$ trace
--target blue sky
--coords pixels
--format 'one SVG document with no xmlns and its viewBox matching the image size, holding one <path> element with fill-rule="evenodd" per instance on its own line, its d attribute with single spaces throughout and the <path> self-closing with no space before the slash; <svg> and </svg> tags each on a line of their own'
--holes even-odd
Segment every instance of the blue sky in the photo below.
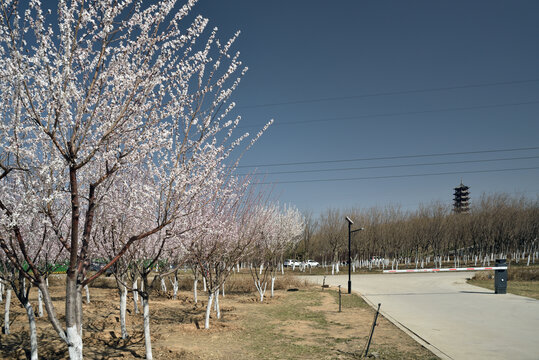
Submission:
<svg viewBox="0 0 539 360">
<path fill-rule="evenodd" d="M 424 157 L 274 166 L 263 165 L 354 159 L 439 154 L 539 147 L 539 21 L 539 1 L 335 1 L 299 0 L 289 1 L 201 0 L 194 11 L 210 18 L 210 25 L 219 27 L 223 39 L 237 30 L 243 31 L 236 46 L 249 70 L 234 98 L 247 130 L 253 132 L 273 117 L 275 124 L 243 159 L 242 165 L 257 165 L 258 173 L 312 170 L 326 170 L 322 172 L 271 174 L 262 177 L 264 182 L 274 183 L 273 190 L 280 200 L 317 213 L 327 208 L 367 207 L 399 204 L 406 209 L 414 209 L 421 203 L 436 201 L 451 203 L 453 188 L 462 181 L 471 188 L 472 201 L 482 193 L 506 192 L 536 198 L 539 193 L 539 169 L 473 173 L 477 171 L 539 167 L 539 149 Z M 279 183 L 286 181 L 345 179 L 355 180 L 291 183 Z M 433 163 L 437 165 L 373 168 L 384 166 Z M 240 171 L 251 171 L 254 167 L 244 167 Z M 327 170 L 352 168 L 356 170 Z"/>
</svg>

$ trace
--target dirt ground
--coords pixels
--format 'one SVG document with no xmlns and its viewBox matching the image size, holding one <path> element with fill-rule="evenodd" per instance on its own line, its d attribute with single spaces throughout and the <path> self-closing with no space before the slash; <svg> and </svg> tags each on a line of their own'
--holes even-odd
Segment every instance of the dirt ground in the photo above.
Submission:
<svg viewBox="0 0 539 360">
<path fill-rule="evenodd" d="M 175 301 L 171 297 L 171 293 L 154 295 L 150 300 L 150 309 L 153 352 L 154 359 L 277 359 L 287 358 L 302 359 L 355 359 L 360 358 L 368 338 L 373 318 L 374 310 L 362 303 L 353 304 L 339 313 L 335 293 L 311 287 L 292 292 L 279 289 L 274 298 L 267 297 L 264 303 L 259 303 L 254 293 L 244 294 L 228 294 L 220 299 L 222 318 L 218 321 L 212 312 L 211 329 L 203 330 L 206 299 L 199 291 L 199 303 L 195 305 L 191 292 L 183 291 Z M 142 324 L 142 314 L 134 314 L 132 298 L 128 304 L 127 324 L 129 338 L 125 340 L 120 339 L 119 308 L 119 296 L 116 290 L 105 288 L 90 288 L 91 302 L 83 305 L 84 313 L 83 341 L 85 359 L 130 359 L 145 358 Z M 379 358 L 398 359 L 429 359 L 437 358 L 383 318 L 379 317 L 370 352 Z M 11 306 L 11 335 L 0 334 L 0 358 L 5 359 L 26 359 L 29 346 L 28 325 L 24 310 L 13 296 Z M 66 347 L 60 340 L 46 318 L 37 318 L 39 350 L 40 359 L 68 359 Z M 50 286 L 56 308 L 62 322 L 64 286 Z M 0 311 L 3 320 L 3 302 Z"/>
</svg>

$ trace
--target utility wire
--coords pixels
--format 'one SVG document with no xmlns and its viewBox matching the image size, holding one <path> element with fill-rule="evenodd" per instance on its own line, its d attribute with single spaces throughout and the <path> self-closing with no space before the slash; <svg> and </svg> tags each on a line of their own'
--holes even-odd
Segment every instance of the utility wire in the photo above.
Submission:
<svg viewBox="0 0 539 360">
<path fill-rule="evenodd" d="M 276 106 L 296 104 L 313 103 L 318 102 L 342 100 L 355 99 L 371 97 L 375 97 L 397 95 L 442 91 L 464 89 L 499 86 L 528 83 L 539 82 L 539 79 L 528 79 L 524 80 L 519 80 L 496 82 L 488 83 L 472 84 L 453 86 L 416 89 L 403 90 L 399 91 L 391 91 L 347 96 L 331 97 L 295 100 L 280 102 L 258 104 L 242 106 L 238 106 L 238 108 L 255 108 Z"/>
<path fill-rule="evenodd" d="M 539 158 L 539 156 L 530 156 L 526 157 L 499 158 L 493 159 L 469 160 L 457 161 L 439 162 L 408 164 L 388 165 L 372 166 L 349 168 L 320 169 L 312 170 L 300 170 L 288 171 L 266 172 L 262 173 L 242 174 L 238 174 L 238 176 L 261 176 L 283 174 L 309 173 L 324 172 L 346 171 L 357 170 L 377 169 L 405 167 L 424 166 L 447 165 L 455 164 L 476 163 L 481 163 L 501 161 L 523 160 L 528 159 L 535 159 Z"/>
<path fill-rule="evenodd" d="M 280 126 L 285 126 L 303 124 L 311 123 L 336 121 L 360 119 L 369 118 L 390 117 L 410 115 L 415 115 L 435 113 L 460 111 L 484 109 L 508 107 L 535 104 L 539 104 L 539 101 L 527 101 L 525 102 L 505 103 L 501 104 L 483 105 L 461 107 L 443 108 L 437 109 L 402 112 L 372 114 L 368 114 L 342 117 L 323 118 L 319 119 L 302 120 L 283 122 L 275 122 L 271 127 Z M 258 128 L 263 125 L 248 125 L 244 126 L 239 126 L 238 129 L 243 128 Z"/>
<path fill-rule="evenodd" d="M 537 150 L 539 147 L 525 147 L 523 148 L 495 149 L 487 150 L 470 151 L 460 152 L 437 153 L 406 155 L 395 156 L 375 157 L 364 158 L 346 159 L 323 160 L 317 161 L 292 162 L 284 163 L 276 163 L 248 165 L 241 165 L 237 168 L 269 167 L 281 166 L 304 165 L 316 164 L 337 163 L 363 161 L 384 160 L 399 159 L 416 158 L 427 157 L 450 156 L 459 155 L 480 154 L 487 153 L 508 152 L 532 150 Z"/>
<path fill-rule="evenodd" d="M 464 174 L 487 173 L 498 172 L 532 170 L 539 169 L 539 167 L 523 167 L 521 168 L 508 168 L 504 169 L 482 170 L 463 171 L 453 172 L 426 173 L 420 174 L 389 175 L 385 176 L 376 176 L 362 177 L 346 178 L 324 179 L 295 180 L 291 181 L 285 181 L 263 182 L 256 184 L 259 185 L 282 184 L 299 183 L 329 182 L 342 181 L 366 180 L 377 179 L 387 179 L 396 178 L 417 177 L 430 176 L 447 175 Z"/>
</svg>

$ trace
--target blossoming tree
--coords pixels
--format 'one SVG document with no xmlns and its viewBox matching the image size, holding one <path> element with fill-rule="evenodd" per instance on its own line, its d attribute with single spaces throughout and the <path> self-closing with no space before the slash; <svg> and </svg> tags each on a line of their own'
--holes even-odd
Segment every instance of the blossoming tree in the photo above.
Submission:
<svg viewBox="0 0 539 360">
<path fill-rule="evenodd" d="M 67 345 L 71 359 L 82 359 L 82 289 L 110 268 L 134 244 L 166 231 L 185 210 L 182 206 L 215 186 L 206 177 L 218 169 L 248 134 L 235 137 L 232 132 L 240 119 L 228 120 L 234 105 L 229 99 L 240 80 L 237 73 L 243 73 L 238 53 L 230 54 L 235 37 L 223 44 L 216 39 L 217 29 L 201 39 L 209 20 L 199 15 L 184 29 L 184 20 L 197 1 L 191 0 L 181 7 L 173 0 L 164 0 L 147 6 L 139 1 L 96 0 L 92 1 L 60 0 L 50 15 L 37 0 L 27 3 L 5 0 L 0 13 L 0 117 L 0 181 L 10 186 L 16 198 L 3 191 L 0 195 L 0 219 L 15 240 L 10 250 L 6 235 L 0 236 L 0 245 L 13 265 L 43 293 L 49 320 L 60 337 Z M 152 183 L 153 192 L 160 195 L 153 211 L 155 221 L 126 233 L 123 244 L 105 266 L 95 274 L 87 276 L 97 212 L 105 195 L 121 180 L 129 183 L 132 169 L 143 169 Z M 30 232 L 20 217 L 43 210 L 47 227 L 53 230 L 47 241 L 57 242 L 69 264 L 66 279 L 65 320 L 63 324 L 55 313 L 47 286 L 29 251 Z M 25 261 L 30 271 L 25 271 L 15 258 L 16 254 Z M 134 197 L 146 190 L 133 187 Z"/>
<path fill-rule="evenodd" d="M 258 230 L 256 235 L 256 239 L 253 243 L 254 248 L 252 252 L 252 257 L 255 267 L 251 268 L 251 274 L 260 297 L 260 301 L 263 302 L 268 282 L 271 278 L 271 296 L 273 296 L 274 290 L 274 285 L 278 268 L 278 263 L 286 250 L 294 245 L 301 240 L 301 235 L 304 228 L 304 222 L 303 217 L 297 209 L 290 206 L 285 206 L 282 210 L 278 204 L 273 204 L 261 210 L 267 215 L 256 219 L 257 223 L 256 227 Z"/>
</svg>

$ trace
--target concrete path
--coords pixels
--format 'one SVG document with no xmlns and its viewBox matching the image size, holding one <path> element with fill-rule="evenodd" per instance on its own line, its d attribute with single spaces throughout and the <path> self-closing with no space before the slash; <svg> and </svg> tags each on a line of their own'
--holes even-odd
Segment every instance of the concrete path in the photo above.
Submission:
<svg viewBox="0 0 539 360">
<path fill-rule="evenodd" d="M 509 359 L 514 360 L 539 359 L 539 300 L 508 294 L 501 295 L 485 289 L 466 284 L 466 278 L 474 276 L 469 271 L 458 273 L 438 273 L 352 275 L 352 290 L 363 296 L 365 300 L 373 305 L 381 303 L 381 311 L 383 315 L 443 359 Z M 325 282 L 331 286 L 342 285 L 342 289 L 347 292 L 348 275 L 328 275 Z M 305 276 L 313 283 L 322 285 L 323 276 Z"/>
</svg>

